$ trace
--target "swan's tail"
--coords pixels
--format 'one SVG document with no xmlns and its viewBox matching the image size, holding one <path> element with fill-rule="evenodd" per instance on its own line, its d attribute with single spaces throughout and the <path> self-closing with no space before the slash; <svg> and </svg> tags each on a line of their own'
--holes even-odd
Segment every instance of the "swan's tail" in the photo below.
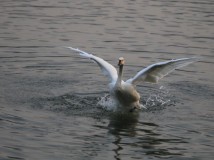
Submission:
<svg viewBox="0 0 214 160">
<path fill-rule="evenodd" d="M 64 47 L 74 51 L 78 52 L 81 56 L 88 58 L 91 58 L 93 55 L 81 50 L 77 48 L 68 47 Z"/>
</svg>

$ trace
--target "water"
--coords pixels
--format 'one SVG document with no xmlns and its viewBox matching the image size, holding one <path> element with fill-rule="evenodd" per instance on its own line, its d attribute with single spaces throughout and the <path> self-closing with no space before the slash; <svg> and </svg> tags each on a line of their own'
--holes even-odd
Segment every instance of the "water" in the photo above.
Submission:
<svg viewBox="0 0 214 160">
<path fill-rule="evenodd" d="M 110 1 L 80 0 L 75 2 L 67 0 L 21 0 L 17 1 L 7 0 L 1 0 L 0 5 L 1 18 L 0 33 L 0 149 L 0 159 L 77 159 L 114 159 L 118 160 L 139 159 L 168 159 L 211 160 L 214 155 L 213 139 L 214 135 L 213 117 L 214 77 L 213 71 L 214 43 L 214 4 L 212 0 L 188 0 L 178 1 L 174 0 L 164 1 L 153 0 L 119 1 Z M 95 54 L 103 58 L 116 66 L 118 57 L 123 56 L 126 60 L 124 79 L 129 78 L 143 67 L 156 62 L 170 59 L 195 56 L 199 56 L 203 58 L 198 62 L 174 72 L 156 85 L 144 84 L 137 88 L 142 96 L 141 103 L 147 106 L 149 110 L 143 110 L 137 116 L 123 115 L 106 110 L 97 105 L 101 98 L 108 93 L 107 86 L 108 81 L 101 73 L 96 65 L 70 52 L 61 46 L 69 46 L 76 47 Z"/>
</svg>

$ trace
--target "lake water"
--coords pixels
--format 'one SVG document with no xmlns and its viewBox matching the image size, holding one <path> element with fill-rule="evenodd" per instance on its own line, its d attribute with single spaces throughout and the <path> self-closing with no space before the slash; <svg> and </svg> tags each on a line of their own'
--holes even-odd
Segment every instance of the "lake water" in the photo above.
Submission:
<svg viewBox="0 0 214 160">
<path fill-rule="evenodd" d="M 0 5 L 0 135 L 0 159 L 26 159 L 36 160 L 40 159 L 61 160 L 73 159 L 78 160 L 104 160 L 108 159 L 123 160 L 139 159 L 201 160 L 211 160 L 214 156 L 214 110 L 213 106 L 214 90 L 214 4 L 213 0 L 115 0 L 111 1 L 85 0 L 72 1 L 68 0 L 1 0 Z M 185 57 L 200 56 L 200 61 L 178 70 L 166 77 L 157 84 L 143 84 L 137 87 L 142 96 L 141 103 L 147 106 L 148 110 L 142 110 L 138 116 L 122 115 L 111 111 L 107 111 L 97 104 L 108 92 L 108 81 L 101 73 L 97 65 L 80 57 L 62 46 L 70 46 L 84 50 L 103 58 L 115 66 L 117 66 L 118 57 L 123 56 L 126 60 L 124 71 L 124 79 L 128 79 L 145 66 L 157 62 L 172 59 Z"/>
</svg>

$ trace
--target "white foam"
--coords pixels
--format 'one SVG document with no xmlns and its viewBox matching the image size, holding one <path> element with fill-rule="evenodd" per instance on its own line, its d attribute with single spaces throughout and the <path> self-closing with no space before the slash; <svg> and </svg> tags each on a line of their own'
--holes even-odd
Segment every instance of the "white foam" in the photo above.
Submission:
<svg viewBox="0 0 214 160">
<path fill-rule="evenodd" d="M 104 95 L 106 96 L 101 97 L 100 101 L 96 104 L 100 105 L 103 109 L 105 109 L 109 111 L 116 111 L 118 105 L 116 101 L 108 94 Z"/>
<path fill-rule="evenodd" d="M 160 92 L 154 94 L 150 94 L 149 98 L 146 100 L 146 104 L 144 105 L 148 108 L 149 107 L 158 106 L 162 106 L 170 102 L 170 99 L 166 97 L 169 96 L 169 91 L 166 87 L 162 86 L 160 86 Z"/>
</svg>

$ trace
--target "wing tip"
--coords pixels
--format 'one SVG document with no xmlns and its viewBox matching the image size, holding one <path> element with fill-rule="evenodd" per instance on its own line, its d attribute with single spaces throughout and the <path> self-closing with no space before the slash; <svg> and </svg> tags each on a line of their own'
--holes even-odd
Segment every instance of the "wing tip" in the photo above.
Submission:
<svg viewBox="0 0 214 160">
<path fill-rule="evenodd" d="M 67 46 L 62 46 L 65 48 L 67 48 L 74 51 L 80 52 L 81 51 L 77 48 L 75 48 Z"/>
<path fill-rule="evenodd" d="M 81 56 L 89 58 L 91 58 L 92 54 L 90 54 L 77 48 L 70 47 L 66 46 L 63 46 L 66 48 L 70 49 L 70 50 L 78 52 Z"/>
</svg>

